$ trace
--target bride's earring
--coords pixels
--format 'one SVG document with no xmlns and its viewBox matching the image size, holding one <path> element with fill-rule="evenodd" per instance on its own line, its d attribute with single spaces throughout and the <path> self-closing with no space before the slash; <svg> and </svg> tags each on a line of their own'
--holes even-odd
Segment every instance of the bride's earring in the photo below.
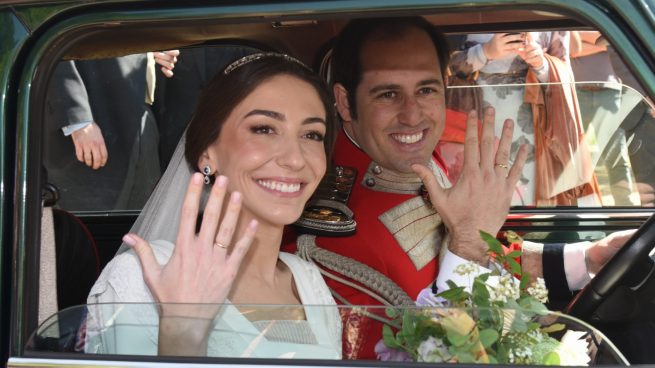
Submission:
<svg viewBox="0 0 655 368">
<path fill-rule="evenodd" d="M 207 165 L 203 167 L 202 171 L 204 175 L 204 182 L 207 186 L 208 185 L 211 183 L 211 177 L 212 171 L 210 166 L 208 165 Z"/>
</svg>

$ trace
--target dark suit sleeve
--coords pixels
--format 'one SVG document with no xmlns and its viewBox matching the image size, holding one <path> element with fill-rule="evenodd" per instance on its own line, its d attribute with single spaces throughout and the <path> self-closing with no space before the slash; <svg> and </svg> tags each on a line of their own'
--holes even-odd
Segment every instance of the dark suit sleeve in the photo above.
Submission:
<svg viewBox="0 0 655 368">
<path fill-rule="evenodd" d="M 86 88 L 84 82 L 73 61 L 64 61 L 59 63 L 55 70 L 49 86 L 48 97 L 49 108 L 53 118 L 49 119 L 58 129 L 68 125 L 83 122 L 93 121 L 92 112 Z"/>
<path fill-rule="evenodd" d="M 544 280 L 549 293 L 549 299 L 554 300 L 570 300 L 573 295 L 569 289 L 564 266 L 564 248 L 565 244 L 559 244 L 552 243 L 548 244 L 544 244 L 542 261 Z"/>
</svg>

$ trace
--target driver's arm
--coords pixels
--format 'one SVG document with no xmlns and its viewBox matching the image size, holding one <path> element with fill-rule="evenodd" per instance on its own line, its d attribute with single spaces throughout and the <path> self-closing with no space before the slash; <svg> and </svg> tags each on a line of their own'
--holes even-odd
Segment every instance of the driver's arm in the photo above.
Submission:
<svg viewBox="0 0 655 368">
<path fill-rule="evenodd" d="M 613 233 L 602 239 L 595 242 L 584 242 L 565 244 L 544 244 L 528 242 L 523 242 L 522 266 L 535 277 L 543 277 L 551 297 L 563 299 L 571 296 L 571 291 L 579 290 L 586 285 L 597 272 L 605 265 L 637 230 L 626 230 Z"/>
</svg>

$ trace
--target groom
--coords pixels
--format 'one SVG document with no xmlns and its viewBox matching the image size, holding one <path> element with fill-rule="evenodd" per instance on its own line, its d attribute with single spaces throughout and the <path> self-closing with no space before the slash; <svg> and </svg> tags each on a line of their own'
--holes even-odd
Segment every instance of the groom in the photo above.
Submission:
<svg viewBox="0 0 655 368">
<path fill-rule="evenodd" d="M 356 305 L 379 305 L 382 298 L 393 304 L 415 301 L 419 291 L 435 282 L 441 289 L 456 265 L 469 260 L 485 265 L 488 261 L 485 245 L 480 238 L 478 229 L 496 235 L 505 221 L 514 187 L 518 178 L 526 152 L 521 152 L 511 168 L 508 153 L 494 154 L 493 137 L 494 110 L 489 108 L 480 119 L 487 134 L 483 133 L 478 152 L 477 129 L 468 129 L 463 175 L 452 188 L 435 148 L 445 125 L 445 69 L 448 64 L 448 48 L 444 38 L 431 24 L 420 17 L 365 19 L 351 21 L 338 36 L 333 52 L 333 89 L 343 128 L 338 137 L 333 158 L 335 165 L 357 168 L 357 174 L 348 202 L 357 222 L 357 232 L 347 238 L 300 236 L 297 248 L 327 271 L 326 281 L 340 302 Z M 588 271 L 595 272 L 622 246 L 629 234 L 623 233 L 602 240 L 595 244 L 547 245 L 524 242 L 522 266 L 533 275 L 545 277 L 552 296 L 581 288 L 590 280 Z M 367 321 L 353 334 L 344 334 L 344 357 L 354 359 L 375 359 L 374 346 L 381 337 L 381 325 Z M 430 204 L 420 194 L 424 181 L 436 181 Z M 478 116 L 469 114 L 467 126 L 477 127 Z M 504 125 L 504 133 L 511 141 L 512 121 Z M 395 284 L 392 288 L 385 281 L 391 280 Z M 421 170 L 416 163 L 428 166 Z"/>
</svg>

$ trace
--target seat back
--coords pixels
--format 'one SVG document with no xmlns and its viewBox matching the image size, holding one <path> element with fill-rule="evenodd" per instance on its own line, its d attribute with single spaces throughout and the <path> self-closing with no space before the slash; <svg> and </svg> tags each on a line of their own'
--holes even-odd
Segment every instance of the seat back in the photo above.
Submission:
<svg viewBox="0 0 655 368">
<path fill-rule="evenodd" d="M 44 188 L 44 205 L 42 209 L 40 263 L 39 290 L 39 325 L 47 318 L 58 311 L 74 305 L 85 304 L 88 293 L 100 273 L 100 263 L 98 251 L 94 238 L 84 223 L 76 216 L 64 210 L 51 207 L 58 197 L 56 188 L 48 183 Z"/>
<path fill-rule="evenodd" d="M 89 292 L 100 273 L 100 261 L 97 246 L 93 236 L 86 226 L 78 217 L 67 211 L 60 209 L 53 209 L 54 231 L 56 251 L 57 285 L 57 302 L 60 310 L 74 305 L 85 304 Z"/>
<path fill-rule="evenodd" d="M 39 297 L 38 320 L 39 326 L 49 317 L 58 311 L 57 284 L 56 250 L 54 224 L 52 207 L 46 207 L 42 207 L 41 230 L 40 264 L 39 277 Z"/>
</svg>

